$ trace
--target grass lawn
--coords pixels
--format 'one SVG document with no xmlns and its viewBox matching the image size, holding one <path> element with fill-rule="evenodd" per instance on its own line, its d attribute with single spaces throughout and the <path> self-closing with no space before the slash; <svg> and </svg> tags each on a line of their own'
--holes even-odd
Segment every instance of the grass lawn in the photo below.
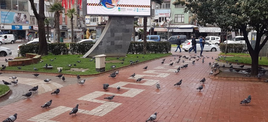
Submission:
<svg viewBox="0 0 268 122">
<path fill-rule="evenodd" d="M 82 58 L 81 59 L 82 55 L 49 55 L 45 56 L 42 56 L 42 58 L 43 62 L 42 62 L 35 64 L 23 66 L 19 66 L 22 68 L 20 69 L 19 70 L 17 66 L 7 67 L 6 70 L 26 71 L 37 72 L 57 73 L 58 73 L 57 67 L 63 67 L 62 74 L 66 74 L 83 75 L 96 74 L 100 73 L 96 71 L 95 66 L 94 60 L 90 58 Z M 130 61 L 136 61 L 143 62 L 145 61 L 163 57 L 167 56 L 172 54 L 145 54 L 147 55 L 141 54 L 129 54 L 125 57 L 120 57 L 118 60 L 117 57 L 110 57 L 106 58 L 106 62 L 105 69 L 106 71 L 111 70 L 112 70 L 111 66 L 114 65 L 118 68 L 121 67 L 125 66 L 130 65 Z M 78 71 L 73 71 L 69 70 L 72 68 L 80 68 L 89 69 L 84 72 Z M 46 69 L 42 67 L 46 65 L 47 64 L 51 64 L 53 67 L 53 69 Z M 38 71 L 34 71 L 34 67 L 38 69 Z M 71 68 L 67 65 L 72 64 Z M 76 62 L 78 61 L 82 61 L 80 63 Z M 51 59 L 55 59 L 52 62 Z M 126 59 L 123 62 L 122 59 Z M 76 64 L 76 66 L 73 65 Z M 124 62 L 123 64 L 121 63 Z"/>
<path fill-rule="evenodd" d="M 6 93 L 10 88 L 8 86 L 4 85 L 1 85 L 0 83 L 0 96 Z"/>
<path fill-rule="evenodd" d="M 225 60 L 229 62 L 237 62 L 234 60 L 238 60 L 239 63 L 247 64 L 251 64 L 251 57 L 245 57 L 241 56 L 243 57 L 235 56 L 233 57 L 226 57 Z M 259 65 L 266 65 L 267 67 L 268 63 L 268 58 L 267 57 L 263 57 L 260 59 L 259 57 Z M 220 60 L 223 60 L 223 58 L 220 58 Z"/>
</svg>

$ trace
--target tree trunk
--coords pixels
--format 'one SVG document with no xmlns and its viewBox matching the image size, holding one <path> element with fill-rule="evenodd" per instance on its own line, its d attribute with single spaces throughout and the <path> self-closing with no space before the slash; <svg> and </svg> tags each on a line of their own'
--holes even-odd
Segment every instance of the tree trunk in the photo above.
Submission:
<svg viewBox="0 0 268 122">
<path fill-rule="evenodd" d="M 47 23 L 46 26 L 47 38 L 48 42 L 50 38 L 49 37 L 49 23 Z"/>
<path fill-rule="evenodd" d="M 59 23 L 59 19 L 60 15 L 59 12 L 55 12 L 55 18 L 56 16 L 55 21 L 55 29 L 57 36 L 57 42 L 60 43 L 60 35 L 61 37 L 60 33 L 60 29 L 59 25 L 60 27 Z"/>
<path fill-rule="evenodd" d="M 44 19 L 45 21 L 44 6 L 44 0 L 39 0 L 39 9 L 38 24 L 39 40 L 39 49 L 38 54 L 41 55 L 46 55 L 48 54 L 47 43 L 45 33 L 45 26 Z"/>
<path fill-rule="evenodd" d="M 74 41 L 73 39 L 74 39 L 73 26 L 73 17 L 71 17 L 71 36 L 72 34 L 71 38 L 71 42 L 75 42 Z"/>
<path fill-rule="evenodd" d="M 144 22 L 143 20 L 144 28 L 144 32 L 143 37 L 144 41 L 143 45 L 144 44 L 143 50 L 143 54 L 146 54 L 147 52 L 147 48 L 146 50 L 147 46 L 147 39 L 146 41 L 147 37 L 147 17 L 144 17 Z"/>
<path fill-rule="evenodd" d="M 259 52 L 255 51 L 254 51 L 251 56 L 252 63 L 251 64 L 251 75 L 254 76 L 258 75 L 258 69 L 259 65 L 258 62 L 259 56 Z"/>
</svg>

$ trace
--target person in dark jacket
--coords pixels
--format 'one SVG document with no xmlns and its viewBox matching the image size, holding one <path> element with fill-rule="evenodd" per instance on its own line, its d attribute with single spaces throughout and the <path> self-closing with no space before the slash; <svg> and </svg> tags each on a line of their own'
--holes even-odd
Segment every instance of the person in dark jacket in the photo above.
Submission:
<svg viewBox="0 0 268 122">
<path fill-rule="evenodd" d="M 205 45 L 205 39 L 206 38 L 202 37 L 200 39 L 200 47 L 201 49 L 200 56 L 204 56 L 201 54 L 203 53 L 203 49 Z"/>
<path fill-rule="evenodd" d="M 181 43 L 180 39 L 179 41 L 180 36 L 178 36 L 177 39 L 178 42 L 177 47 L 175 51 L 176 53 L 178 49 L 179 49 L 181 53 L 181 47 L 180 49 Z"/>
<path fill-rule="evenodd" d="M 189 53 L 194 49 L 194 50 L 196 54 L 196 41 L 195 36 L 192 36 L 192 40 L 191 44 L 192 42 L 192 47 L 190 48 Z"/>
</svg>

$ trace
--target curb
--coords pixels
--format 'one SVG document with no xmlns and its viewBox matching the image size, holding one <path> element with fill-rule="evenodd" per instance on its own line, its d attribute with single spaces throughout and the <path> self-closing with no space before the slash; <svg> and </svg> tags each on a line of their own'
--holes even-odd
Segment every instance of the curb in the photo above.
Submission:
<svg viewBox="0 0 268 122">
<path fill-rule="evenodd" d="M 1 98 L 7 95 L 11 90 L 10 88 L 7 92 L 0 96 L 0 98 Z"/>
<path fill-rule="evenodd" d="M 219 80 L 232 81 L 239 81 L 254 82 L 265 82 L 265 80 L 264 79 L 260 79 L 251 77 L 225 77 L 215 76 L 211 76 L 210 78 L 215 80 Z"/>
</svg>

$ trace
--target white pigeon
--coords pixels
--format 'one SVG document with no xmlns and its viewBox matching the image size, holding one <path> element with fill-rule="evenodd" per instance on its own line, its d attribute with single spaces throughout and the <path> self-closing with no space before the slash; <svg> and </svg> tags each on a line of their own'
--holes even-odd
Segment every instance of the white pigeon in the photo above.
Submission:
<svg viewBox="0 0 268 122">
<path fill-rule="evenodd" d="M 145 121 L 147 122 L 156 120 L 157 116 L 157 112 L 153 114 Z"/>
</svg>

